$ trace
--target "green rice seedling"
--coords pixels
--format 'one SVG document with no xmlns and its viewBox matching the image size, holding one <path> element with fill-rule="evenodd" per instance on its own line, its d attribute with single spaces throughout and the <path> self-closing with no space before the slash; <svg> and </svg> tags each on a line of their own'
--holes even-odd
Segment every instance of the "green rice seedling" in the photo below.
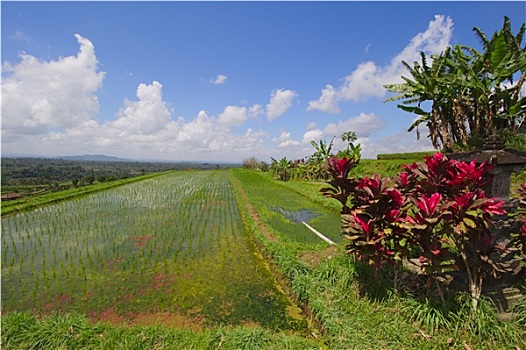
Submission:
<svg viewBox="0 0 526 350">
<path fill-rule="evenodd" d="M 258 288 L 272 290 L 273 285 L 259 280 L 258 276 L 263 269 L 256 269 L 258 275 L 246 269 L 256 265 L 247 233 L 243 228 L 227 172 L 180 172 L 135 184 L 97 193 L 74 201 L 64 202 L 33 212 L 29 220 L 15 221 L 2 221 L 3 227 L 12 227 L 16 224 L 24 235 L 24 244 L 39 249 L 31 249 L 33 275 L 19 279 L 30 278 L 33 283 L 21 283 L 26 288 L 42 290 L 46 298 L 40 298 L 38 293 L 29 291 L 29 306 L 38 310 L 45 306 L 44 300 L 53 300 L 57 291 L 72 296 L 72 300 L 82 300 L 90 289 L 99 297 L 97 301 L 62 305 L 66 311 L 76 309 L 85 312 L 97 312 L 112 307 L 124 314 L 132 308 L 150 308 L 155 305 L 167 312 L 173 312 L 180 307 L 184 309 L 200 308 L 209 316 L 210 322 L 237 322 L 241 319 L 255 319 L 258 323 L 264 313 L 257 314 L 254 310 L 265 307 L 281 307 L 277 299 L 270 302 L 259 296 L 251 299 L 249 308 L 247 302 L 236 297 L 239 288 Z M 223 290 L 224 278 L 232 286 L 230 295 L 215 296 L 215 300 L 231 300 L 235 312 L 225 318 L 217 317 L 221 312 L 213 305 L 203 305 L 199 296 L 204 290 L 212 297 L 217 290 Z M 18 241 L 15 236 L 12 243 L 7 240 L 5 251 L 10 255 Z M 163 301 L 179 296 L 182 303 L 176 304 Z M 185 276 L 176 283 L 167 276 Z M 164 276 L 160 281 L 152 282 L 153 278 L 160 274 Z M 147 294 L 136 295 L 142 285 Z M 19 257 L 14 256 L 13 268 L 20 262 Z M 260 291 L 257 295 L 269 295 L 274 293 Z M 16 277 L 16 269 L 11 269 L 12 277 Z M 246 255 L 235 258 L 241 252 Z M 232 275 L 222 276 L 226 271 Z M 163 293 L 172 293 L 167 298 Z M 39 285 L 35 289 L 35 279 Z"/>
</svg>

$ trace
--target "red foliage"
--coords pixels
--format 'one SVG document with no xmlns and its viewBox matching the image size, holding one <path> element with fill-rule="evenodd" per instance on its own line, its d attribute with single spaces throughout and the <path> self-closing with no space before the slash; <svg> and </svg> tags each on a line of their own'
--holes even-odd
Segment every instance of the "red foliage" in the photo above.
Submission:
<svg viewBox="0 0 526 350">
<path fill-rule="evenodd" d="M 440 152 L 431 157 L 426 157 L 424 162 L 404 165 L 403 170 L 394 180 L 383 178 L 379 175 L 358 179 L 348 179 L 349 164 L 347 160 L 329 159 L 327 167 L 332 178 L 328 183 L 331 187 L 320 190 L 325 196 L 339 200 L 343 207 L 342 212 L 343 233 L 348 242 L 345 247 L 348 252 L 378 268 L 382 262 L 391 262 L 409 257 L 410 251 L 418 249 L 421 253 L 419 258 L 424 273 L 432 275 L 459 268 L 455 264 L 455 256 L 449 243 L 453 242 L 459 252 L 465 256 L 468 249 L 475 265 L 480 267 L 488 261 L 487 254 L 493 248 L 488 230 L 491 225 L 491 216 L 506 214 L 502 208 L 503 202 L 486 197 L 482 188 L 491 178 L 488 172 L 494 167 L 485 162 L 479 165 L 474 162 L 467 163 L 449 159 Z M 526 235 L 526 222 L 521 231 Z M 521 188 L 526 195 L 526 185 Z"/>
</svg>

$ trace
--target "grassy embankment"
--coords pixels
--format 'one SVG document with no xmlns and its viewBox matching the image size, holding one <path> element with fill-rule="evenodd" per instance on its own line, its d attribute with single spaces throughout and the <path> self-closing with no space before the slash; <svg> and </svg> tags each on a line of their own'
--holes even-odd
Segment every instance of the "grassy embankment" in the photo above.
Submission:
<svg viewBox="0 0 526 350">
<path fill-rule="evenodd" d="M 9 314 L 2 317 L 2 349 L 11 350 L 36 349 L 120 349 L 124 350 L 131 349 L 135 350 L 170 349 L 178 350 L 185 349 L 207 350 L 212 349 L 232 350 L 243 349 L 249 350 L 260 349 L 278 350 L 319 349 L 319 344 L 311 340 L 283 333 L 278 334 L 265 328 L 232 327 L 221 327 L 213 329 L 206 329 L 200 332 L 163 326 L 115 326 L 104 322 L 93 324 L 84 315 L 76 314 L 69 314 L 63 315 L 55 314 L 42 318 L 27 312 Z"/>
</svg>

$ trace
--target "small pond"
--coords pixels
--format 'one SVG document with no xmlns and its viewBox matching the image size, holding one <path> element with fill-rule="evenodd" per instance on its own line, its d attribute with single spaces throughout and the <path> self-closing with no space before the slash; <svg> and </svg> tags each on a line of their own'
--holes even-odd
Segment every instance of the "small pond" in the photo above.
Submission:
<svg viewBox="0 0 526 350">
<path fill-rule="evenodd" d="M 284 209 L 284 208 L 277 206 L 273 206 L 275 207 L 271 207 L 272 210 L 283 215 L 289 220 L 294 223 L 298 223 L 307 222 L 321 215 L 309 209 L 304 208 L 297 210 Z"/>
</svg>

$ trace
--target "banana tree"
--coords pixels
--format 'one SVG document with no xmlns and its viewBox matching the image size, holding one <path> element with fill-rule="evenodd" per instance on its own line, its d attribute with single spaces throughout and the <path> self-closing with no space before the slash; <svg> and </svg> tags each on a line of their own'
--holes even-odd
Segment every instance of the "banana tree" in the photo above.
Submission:
<svg viewBox="0 0 526 350">
<path fill-rule="evenodd" d="M 324 169 L 324 165 L 327 159 L 328 159 L 333 155 L 332 152 L 334 137 L 328 142 L 321 140 L 318 143 L 312 139 L 311 144 L 315 149 L 315 152 L 308 158 L 307 163 L 313 174 L 313 178 L 326 178 L 326 173 Z"/>
<path fill-rule="evenodd" d="M 520 92 L 526 80 L 526 49 L 522 43 L 526 24 L 523 24 L 516 35 L 512 33 L 509 19 L 505 16 L 503 28 L 489 39 L 477 27 L 473 29 L 483 44 L 482 53 L 471 47 L 458 45 L 447 49 L 439 55 L 431 55 L 432 63 L 428 64 L 426 55 L 421 52 L 421 62 L 415 62 L 411 67 L 407 62 L 403 62 L 412 78 L 402 77 L 405 83 L 386 85 L 387 90 L 398 94 L 384 101 L 403 101 L 398 107 L 403 110 L 420 116 L 410 127 L 408 132 L 416 128 L 419 137 L 418 126 L 423 123 L 429 128 L 431 141 L 435 148 L 453 151 L 459 148 L 476 148 L 481 146 L 485 139 L 494 133 L 499 133 L 507 139 L 524 138 L 524 125 L 526 98 L 521 96 Z M 422 102 L 431 102 L 431 110 L 423 110 Z"/>
<path fill-rule="evenodd" d="M 270 167 L 273 173 L 278 176 L 279 179 L 283 181 L 287 181 L 289 178 L 289 168 L 291 164 L 291 162 L 285 157 L 281 158 L 279 161 L 271 157 L 271 167 Z"/>
</svg>

